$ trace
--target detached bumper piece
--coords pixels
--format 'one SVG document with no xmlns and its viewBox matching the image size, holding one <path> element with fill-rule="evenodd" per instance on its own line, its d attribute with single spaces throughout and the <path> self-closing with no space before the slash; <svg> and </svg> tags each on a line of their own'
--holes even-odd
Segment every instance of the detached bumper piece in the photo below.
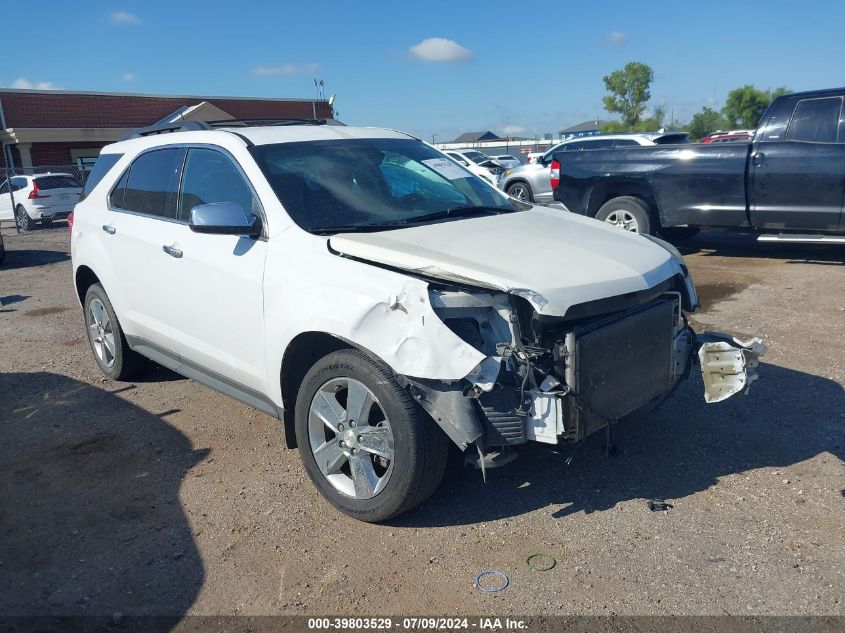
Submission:
<svg viewBox="0 0 845 633">
<path fill-rule="evenodd" d="M 760 338 L 753 338 L 748 341 L 742 342 L 726 333 L 709 333 L 696 334 L 696 342 L 705 390 L 705 402 L 710 403 L 720 402 L 734 395 L 747 393 L 751 383 L 758 378 L 759 358 L 765 355 L 767 348 Z"/>
</svg>

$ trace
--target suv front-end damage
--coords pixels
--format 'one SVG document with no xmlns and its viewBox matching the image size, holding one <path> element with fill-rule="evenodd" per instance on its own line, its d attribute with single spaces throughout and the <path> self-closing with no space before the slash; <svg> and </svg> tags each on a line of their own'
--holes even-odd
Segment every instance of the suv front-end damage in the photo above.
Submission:
<svg viewBox="0 0 845 633">
<path fill-rule="evenodd" d="M 476 445 L 482 466 L 497 465 L 512 447 L 531 441 L 553 444 L 577 442 L 633 413 L 656 407 L 687 377 L 696 358 L 700 359 L 704 377 L 706 402 L 716 402 L 745 391 L 756 376 L 757 360 L 766 350 L 758 339 L 743 343 L 727 335 L 710 333 L 697 335 L 688 324 L 683 312 L 695 309 L 697 300 L 688 276 L 677 276 L 651 289 L 573 306 L 561 317 L 539 314 L 533 307 L 544 298 L 525 290 L 502 292 L 432 282 L 428 296 L 435 313 L 451 331 L 486 357 L 464 380 L 450 382 L 408 378 L 409 388 L 416 401 L 429 413 L 460 448 Z"/>
</svg>

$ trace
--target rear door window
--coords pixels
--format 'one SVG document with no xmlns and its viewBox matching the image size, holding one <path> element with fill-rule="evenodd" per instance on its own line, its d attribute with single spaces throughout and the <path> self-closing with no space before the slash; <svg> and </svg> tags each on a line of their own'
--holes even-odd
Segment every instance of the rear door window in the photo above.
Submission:
<svg viewBox="0 0 845 633">
<path fill-rule="evenodd" d="M 835 143 L 837 139 L 837 133 L 842 105 L 842 97 L 807 99 L 799 101 L 796 107 L 787 132 L 786 140 L 822 143 Z"/>
<path fill-rule="evenodd" d="M 133 162 L 129 170 L 121 203 L 118 208 L 147 215 L 175 219 L 176 215 L 177 198 L 180 172 L 185 150 L 181 148 L 165 148 L 144 153 Z M 118 200 L 113 197 L 113 204 Z"/>
<path fill-rule="evenodd" d="M 613 142 L 613 147 L 638 146 L 640 144 L 635 141 L 631 139 L 618 139 Z"/>
<path fill-rule="evenodd" d="M 216 150 L 201 148 L 190 148 L 186 159 L 179 202 L 178 219 L 187 222 L 192 208 L 199 205 L 222 202 L 231 202 L 239 204 L 246 214 L 258 215 L 258 207 L 251 189 L 239 171 L 225 155 Z"/>
</svg>

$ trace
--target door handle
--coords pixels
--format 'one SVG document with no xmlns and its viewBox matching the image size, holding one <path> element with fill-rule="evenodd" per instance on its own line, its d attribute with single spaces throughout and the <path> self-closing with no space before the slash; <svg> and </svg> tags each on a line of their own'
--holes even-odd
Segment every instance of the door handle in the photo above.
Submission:
<svg viewBox="0 0 845 633">
<path fill-rule="evenodd" d="M 763 164 L 765 157 L 765 153 L 759 151 L 754 153 L 753 158 L 753 164 L 756 166 L 760 166 Z"/>
<path fill-rule="evenodd" d="M 172 246 L 164 245 L 162 248 L 165 253 L 176 258 L 180 258 L 184 255 L 182 251 Z"/>
<path fill-rule="evenodd" d="M 102 225 L 102 230 L 111 235 L 115 234 L 116 232 L 116 228 L 111 225 Z"/>
</svg>

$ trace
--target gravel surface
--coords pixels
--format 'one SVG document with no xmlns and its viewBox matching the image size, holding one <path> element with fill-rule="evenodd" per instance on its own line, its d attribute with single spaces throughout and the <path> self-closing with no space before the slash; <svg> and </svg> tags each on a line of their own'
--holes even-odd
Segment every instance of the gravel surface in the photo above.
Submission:
<svg viewBox="0 0 845 633">
<path fill-rule="evenodd" d="M 293 451 L 285 449 L 278 421 L 159 367 L 132 384 L 103 380 L 87 347 L 81 313 L 72 288 L 67 232 L 61 228 L 18 236 L 4 228 L 8 253 L 0 281 L 0 614 L 489 614 L 845 614 L 845 265 L 845 249 L 759 245 L 745 237 L 712 233 L 693 239 L 683 250 L 705 303 L 693 326 L 763 337 L 771 349 L 749 396 L 705 406 L 697 374 L 656 412 L 615 428 L 613 456 L 605 457 L 603 436 L 592 438 L 574 452 L 531 448 L 509 467 L 490 472 L 486 486 L 477 471 L 464 469 L 456 460 L 440 490 L 424 505 L 388 525 L 365 525 L 340 515 L 318 496 Z M 511 576 L 508 590 L 487 595 L 471 586 L 476 572 L 495 568 Z M 531 571 L 524 562 L 532 553 L 545 553 L 558 561 L 550 572 Z M 647 499 L 666 499 L 672 508 L 650 512 Z"/>
</svg>

